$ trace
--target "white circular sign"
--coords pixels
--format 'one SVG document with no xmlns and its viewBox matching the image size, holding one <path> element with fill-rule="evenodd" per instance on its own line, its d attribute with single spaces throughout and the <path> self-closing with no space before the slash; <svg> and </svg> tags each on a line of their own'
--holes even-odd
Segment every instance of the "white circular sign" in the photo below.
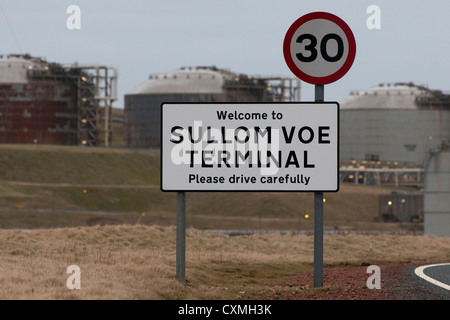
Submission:
<svg viewBox="0 0 450 320">
<path fill-rule="evenodd" d="M 327 84 L 335 81 L 339 79 L 347 73 L 353 63 L 356 53 L 356 44 L 355 39 L 351 30 L 345 22 L 336 16 L 325 12 L 314 12 L 301 17 L 293 23 L 286 34 L 283 47 L 284 55 L 287 64 L 291 71 L 300 79 L 306 82 L 314 84 Z"/>
</svg>

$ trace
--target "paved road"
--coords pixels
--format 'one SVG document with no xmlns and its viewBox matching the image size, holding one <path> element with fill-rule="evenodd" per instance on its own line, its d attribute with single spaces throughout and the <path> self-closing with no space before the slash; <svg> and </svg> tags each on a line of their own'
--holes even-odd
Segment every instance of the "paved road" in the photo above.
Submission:
<svg viewBox="0 0 450 320">
<path fill-rule="evenodd" d="M 450 300 L 450 263 L 444 263 L 440 264 L 426 265 L 409 269 L 404 272 L 414 281 L 423 288 L 423 290 L 433 297 L 433 299 L 439 299 Z"/>
</svg>

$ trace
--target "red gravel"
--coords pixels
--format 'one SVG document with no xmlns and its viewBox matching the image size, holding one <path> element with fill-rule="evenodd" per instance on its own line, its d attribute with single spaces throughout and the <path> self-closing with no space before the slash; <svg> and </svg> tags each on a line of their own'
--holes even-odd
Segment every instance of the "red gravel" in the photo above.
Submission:
<svg viewBox="0 0 450 320">
<path fill-rule="evenodd" d="M 323 288 L 314 288 L 314 276 L 313 272 L 305 272 L 293 277 L 291 277 L 275 285 L 270 285 L 268 290 L 262 294 L 261 299 L 290 300 L 433 300 L 440 299 L 430 291 L 411 279 L 405 269 L 410 269 L 424 263 L 409 263 L 390 265 L 380 265 L 381 273 L 381 289 L 367 289 L 367 280 L 371 275 L 367 271 L 368 266 L 348 266 L 330 269 L 324 268 Z"/>
</svg>

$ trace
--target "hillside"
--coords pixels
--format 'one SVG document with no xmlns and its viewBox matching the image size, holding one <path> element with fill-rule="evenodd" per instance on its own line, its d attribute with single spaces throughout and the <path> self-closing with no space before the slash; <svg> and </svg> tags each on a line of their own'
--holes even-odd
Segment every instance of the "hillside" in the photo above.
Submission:
<svg viewBox="0 0 450 320">
<path fill-rule="evenodd" d="M 160 176 L 160 160 L 158 151 L 119 149 L 24 145 L 0 145 L 0 228 L 43 228 L 108 224 L 138 224 L 170 226 L 175 224 L 176 193 L 163 193 L 159 188 Z M 250 193 L 203 193 L 187 193 L 186 199 L 187 215 L 186 222 L 188 227 L 200 229 L 285 230 L 313 230 L 313 193 L 272 193 L 268 192 Z M 422 224 L 377 223 L 373 222 L 378 213 L 378 194 L 390 193 L 394 189 L 369 186 L 358 186 L 342 183 L 338 193 L 325 193 L 324 220 L 325 230 L 379 230 L 383 231 L 422 230 Z"/>
</svg>

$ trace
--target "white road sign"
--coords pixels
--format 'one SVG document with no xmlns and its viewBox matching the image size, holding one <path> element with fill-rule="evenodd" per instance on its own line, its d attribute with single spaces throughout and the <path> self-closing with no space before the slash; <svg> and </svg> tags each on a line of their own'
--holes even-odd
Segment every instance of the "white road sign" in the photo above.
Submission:
<svg viewBox="0 0 450 320">
<path fill-rule="evenodd" d="M 337 192 L 339 188 L 339 159 L 338 155 L 339 135 L 339 106 L 338 102 L 316 103 L 299 103 L 164 103 L 161 107 L 162 126 L 161 139 L 161 190 L 166 191 L 311 191 Z"/>
<path fill-rule="evenodd" d="M 286 33 L 283 45 L 283 51 L 286 62 L 289 68 L 299 79 L 312 84 L 322 85 L 331 83 L 339 79 L 346 74 L 352 65 L 356 54 L 356 44 L 354 36 L 348 25 L 338 17 L 332 14 L 324 12 L 315 12 L 304 15 L 293 23 Z"/>
</svg>

